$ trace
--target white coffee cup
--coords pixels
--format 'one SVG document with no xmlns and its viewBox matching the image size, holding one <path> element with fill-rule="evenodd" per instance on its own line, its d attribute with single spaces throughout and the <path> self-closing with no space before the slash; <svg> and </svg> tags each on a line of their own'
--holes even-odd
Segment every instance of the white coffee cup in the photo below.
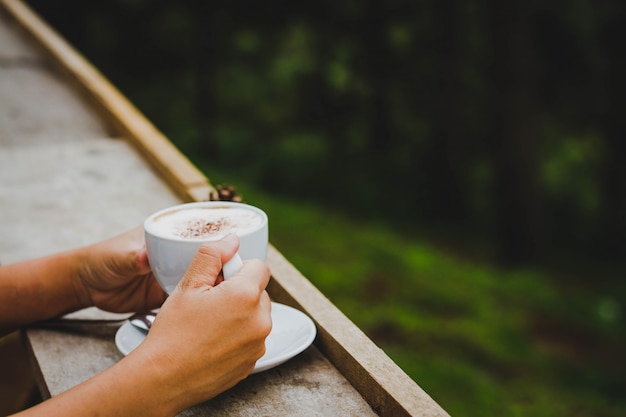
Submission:
<svg viewBox="0 0 626 417">
<path fill-rule="evenodd" d="M 203 243 L 218 240 L 229 233 L 235 233 L 240 238 L 239 256 L 243 259 L 266 259 L 268 244 L 268 219 L 266 213 L 258 208 L 247 204 L 232 202 L 212 201 L 206 202 L 188 203 L 174 206 L 161 210 L 149 216 L 144 223 L 145 238 L 149 262 L 156 279 L 167 293 L 172 292 L 186 271 L 198 249 Z M 239 259 L 236 254 L 229 268 L 224 264 L 224 274 L 234 268 L 232 264 Z"/>
</svg>

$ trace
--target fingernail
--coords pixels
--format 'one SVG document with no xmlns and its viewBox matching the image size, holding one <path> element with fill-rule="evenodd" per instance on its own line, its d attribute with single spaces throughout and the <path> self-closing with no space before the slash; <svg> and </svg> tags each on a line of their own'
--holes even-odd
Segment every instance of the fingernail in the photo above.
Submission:
<svg viewBox="0 0 626 417">
<path fill-rule="evenodd" d="M 233 244 L 238 240 L 238 236 L 237 235 L 233 233 L 228 233 L 230 234 L 225 235 L 221 240 L 226 243 L 230 243 Z"/>
</svg>

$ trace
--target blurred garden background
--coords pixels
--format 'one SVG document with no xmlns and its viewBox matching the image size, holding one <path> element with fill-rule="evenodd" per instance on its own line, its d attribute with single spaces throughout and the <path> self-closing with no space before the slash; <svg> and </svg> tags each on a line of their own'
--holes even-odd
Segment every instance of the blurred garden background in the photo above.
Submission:
<svg viewBox="0 0 626 417">
<path fill-rule="evenodd" d="M 626 71 L 626 3 L 617 0 L 525 1 L 466 0 L 462 1 L 351 0 L 303 2 L 288 1 L 112 0 L 106 2 L 31 0 L 27 2 L 78 49 L 216 184 L 234 184 L 246 202 L 265 208 L 271 219 L 270 241 L 453 416 L 626 416 L 626 333 L 623 310 L 626 299 Z"/>
</svg>

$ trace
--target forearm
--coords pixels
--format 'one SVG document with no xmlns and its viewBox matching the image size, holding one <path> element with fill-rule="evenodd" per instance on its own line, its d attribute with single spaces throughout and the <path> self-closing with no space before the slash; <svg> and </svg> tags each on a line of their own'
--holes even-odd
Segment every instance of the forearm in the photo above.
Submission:
<svg viewBox="0 0 626 417">
<path fill-rule="evenodd" d="M 76 250 L 22 262 L 0 266 L 0 335 L 5 334 L 22 326 L 59 316 L 88 306 L 87 300 L 81 294 L 76 271 L 81 261 L 82 251 Z"/>
<path fill-rule="evenodd" d="M 105 371 L 71 389 L 18 414 L 13 417 L 52 417 L 61 416 L 65 417 L 98 415 L 104 417 L 110 416 L 121 417 L 127 416 L 138 417 L 160 417 L 173 416 L 190 405 L 185 398 L 183 384 L 172 384 L 176 379 L 166 371 L 173 367 L 158 365 L 151 357 L 136 351 Z"/>
</svg>

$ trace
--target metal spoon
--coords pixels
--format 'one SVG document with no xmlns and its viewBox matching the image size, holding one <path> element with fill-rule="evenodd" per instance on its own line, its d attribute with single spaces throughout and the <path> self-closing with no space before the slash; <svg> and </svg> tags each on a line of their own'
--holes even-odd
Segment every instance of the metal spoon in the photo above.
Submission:
<svg viewBox="0 0 626 417">
<path fill-rule="evenodd" d="M 147 313 L 137 313 L 129 318 L 129 322 L 135 327 L 143 331 L 148 332 L 156 317 L 156 312 L 149 312 Z M 227 263 L 223 265 L 223 275 L 225 280 L 229 279 L 239 271 L 244 263 L 237 252 Z"/>
<path fill-rule="evenodd" d="M 148 332 L 156 316 L 156 312 L 150 312 L 146 313 L 137 313 L 132 316 L 128 319 L 131 324 L 135 327 L 143 331 Z"/>
</svg>

